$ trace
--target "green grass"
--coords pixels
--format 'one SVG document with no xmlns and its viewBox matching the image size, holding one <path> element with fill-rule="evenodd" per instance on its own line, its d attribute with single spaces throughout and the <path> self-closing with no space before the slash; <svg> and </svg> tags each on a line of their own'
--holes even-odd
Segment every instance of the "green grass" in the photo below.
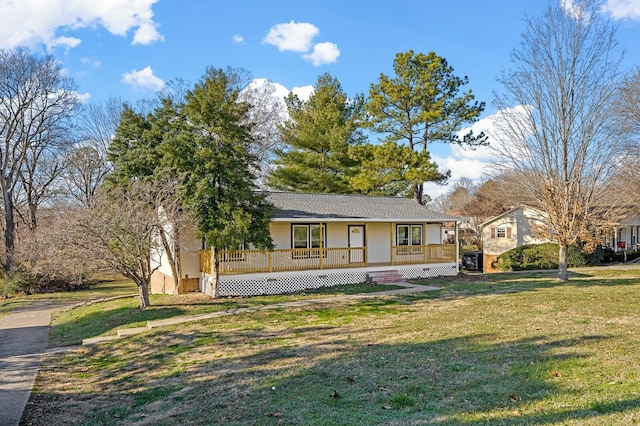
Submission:
<svg viewBox="0 0 640 426">
<path fill-rule="evenodd" d="M 443 288 L 439 291 L 257 311 L 156 330 L 46 358 L 22 422 L 35 424 L 274 425 L 505 425 L 528 424 L 573 425 L 624 425 L 640 423 L 640 310 L 640 269 L 573 269 L 570 283 L 560 284 L 551 273 L 520 273 L 428 280 L 423 283 Z M 223 303 L 269 303 L 269 298 L 227 300 Z M 109 322 L 136 308 L 115 309 Z M 99 312 L 86 315 L 97 323 L 102 320 Z M 158 299 L 158 310 L 178 308 L 167 303 L 162 308 Z M 210 303 L 199 307 L 211 309 Z"/>
<path fill-rule="evenodd" d="M 389 285 L 354 284 L 313 290 L 295 294 L 254 297 L 243 297 L 214 299 L 203 294 L 167 295 L 151 295 L 151 307 L 143 311 L 138 309 L 139 302 L 137 297 L 119 299 L 57 312 L 53 314 L 50 336 L 50 346 L 64 346 L 78 344 L 84 339 L 92 337 L 116 334 L 118 329 L 144 326 L 150 321 L 186 315 L 192 315 L 275 304 L 327 296 L 359 294 L 395 289 L 400 287 Z M 135 285 L 131 284 L 128 286 L 135 290 Z M 79 299 L 76 294 L 73 299 Z"/>
</svg>

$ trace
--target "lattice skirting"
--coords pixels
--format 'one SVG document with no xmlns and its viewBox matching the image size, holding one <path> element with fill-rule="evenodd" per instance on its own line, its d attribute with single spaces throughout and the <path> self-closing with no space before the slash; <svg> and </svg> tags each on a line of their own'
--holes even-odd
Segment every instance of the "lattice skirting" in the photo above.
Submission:
<svg viewBox="0 0 640 426">
<path fill-rule="evenodd" d="M 440 276 L 454 276 L 458 274 L 458 270 L 456 264 L 429 264 L 431 265 L 419 266 L 415 266 L 404 268 L 398 268 L 398 273 L 404 277 L 402 278 L 409 279 L 432 278 Z"/>
<path fill-rule="evenodd" d="M 361 283 L 366 280 L 367 272 L 383 269 L 388 270 L 396 270 L 406 279 L 426 278 L 440 276 L 453 276 L 458 273 L 457 266 L 453 264 L 430 264 L 428 265 L 413 265 L 409 267 L 401 267 L 393 266 L 344 271 L 307 271 L 267 274 L 228 275 L 219 277 L 219 293 L 220 297 L 237 296 L 245 296 L 268 295 L 296 292 L 311 289 L 341 285 Z M 209 274 L 202 273 L 200 284 L 200 290 L 206 294 L 212 294 L 213 290 Z"/>
</svg>

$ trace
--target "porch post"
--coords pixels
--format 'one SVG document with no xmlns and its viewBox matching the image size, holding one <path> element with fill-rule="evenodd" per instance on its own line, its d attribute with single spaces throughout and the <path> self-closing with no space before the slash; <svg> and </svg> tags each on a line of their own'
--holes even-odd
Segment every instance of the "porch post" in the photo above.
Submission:
<svg viewBox="0 0 640 426">
<path fill-rule="evenodd" d="M 363 254 L 363 259 L 366 267 L 367 265 L 368 267 L 368 241 L 369 235 L 368 222 L 365 222 L 365 230 Z"/>
<path fill-rule="evenodd" d="M 394 254 L 393 249 L 394 245 L 393 240 L 393 234 L 394 224 L 392 221 L 390 224 L 390 259 L 391 265 L 394 265 Z"/>
<path fill-rule="evenodd" d="M 324 230 L 324 226 L 322 222 L 320 222 L 319 227 L 320 236 L 319 251 L 319 269 L 323 269 L 323 244 Z"/>
<path fill-rule="evenodd" d="M 427 252 L 428 248 L 427 237 L 427 224 L 425 221 L 423 224 L 423 237 L 422 235 L 423 241 L 423 264 L 427 264 Z"/>
</svg>

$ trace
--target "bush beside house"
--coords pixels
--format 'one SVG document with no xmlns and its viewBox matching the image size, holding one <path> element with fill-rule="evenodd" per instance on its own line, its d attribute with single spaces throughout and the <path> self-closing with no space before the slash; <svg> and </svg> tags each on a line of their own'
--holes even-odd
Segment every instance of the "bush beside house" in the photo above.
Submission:
<svg viewBox="0 0 640 426">
<path fill-rule="evenodd" d="M 558 256 L 559 248 L 557 243 L 544 243 L 542 244 L 530 244 L 517 247 L 506 252 L 498 256 L 496 260 L 492 262 L 491 267 L 501 271 L 512 271 L 542 269 L 554 269 L 558 268 Z M 569 247 L 567 263 L 569 267 L 576 267 L 597 265 L 601 263 L 603 259 L 603 251 L 601 247 L 596 248 L 592 253 L 585 253 L 580 247 Z"/>
</svg>

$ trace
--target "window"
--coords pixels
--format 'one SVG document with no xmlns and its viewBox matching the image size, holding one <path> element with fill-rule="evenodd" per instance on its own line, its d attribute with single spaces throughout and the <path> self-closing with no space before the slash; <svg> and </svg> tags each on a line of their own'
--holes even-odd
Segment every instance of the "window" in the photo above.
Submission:
<svg viewBox="0 0 640 426">
<path fill-rule="evenodd" d="M 511 227 L 507 226 L 500 226 L 496 228 L 492 227 L 491 230 L 491 238 L 507 239 L 511 239 L 512 237 Z"/>
<path fill-rule="evenodd" d="M 397 225 L 396 238 L 396 242 L 397 246 L 414 246 L 398 250 L 398 254 L 420 253 L 422 249 L 423 239 L 423 225 Z"/>
<path fill-rule="evenodd" d="M 397 246 L 409 246 L 422 245 L 422 225 L 397 225 Z"/>
<path fill-rule="evenodd" d="M 292 224 L 292 247 L 295 249 L 317 249 L 321 247 L 325 247 L 324 241 L 326 241 L 326 227 L 323 227 L 323 236 L 321 239 L 321 231 L 320 233 L 321 225 L 319 224 Z M 295 258 L 302 257 L 318 256 L 319 251 L 313 250 L 302 251 L 297 251 L 293 254 Z"/>
</svg>

